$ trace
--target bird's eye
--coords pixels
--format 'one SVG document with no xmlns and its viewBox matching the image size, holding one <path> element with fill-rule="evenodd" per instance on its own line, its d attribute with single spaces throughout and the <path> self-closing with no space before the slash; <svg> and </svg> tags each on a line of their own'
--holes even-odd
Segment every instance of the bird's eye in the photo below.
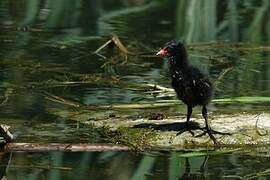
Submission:
<svg viewBox="0 0 270 180">
<path fill-rule="evenodd" d="M 167 50 L 168 52 L 172 52 L 173 48 L 172 47 L 168 47 Z"/>
</svg>

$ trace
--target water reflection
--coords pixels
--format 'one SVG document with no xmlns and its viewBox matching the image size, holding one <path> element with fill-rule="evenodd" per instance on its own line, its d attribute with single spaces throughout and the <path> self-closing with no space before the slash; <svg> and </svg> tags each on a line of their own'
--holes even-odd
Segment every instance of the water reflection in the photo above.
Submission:
<svg viewBox="0 0 270 180">
<path fill-rule="evenodd" d="M 185 37 L 187 42 L 209 41 L 218 39 L 229 40 L 233 42 L 244 41 L 250 40 L 260 42 L 266 42 L 269 35 L 267 32 L 269 21 L 263 21 L 267 16 L 269 6 L 269 2 L 265 0 L 254 1 L 250 0 L 243 2 L 230 0 L 226 1 L 216 0 L 206 0 L 202 2 L 184 0 L 180 1 L 159 0 L 161 1 L 131 0 L 126 1 L 120 0 L 114 1 L 100 0 L 102 1 L 93 0 L 69 1 L 65 6 L 61 0 L 56 0 L 50 3 L 48 0 L 25 1 L 15 2 L 8 0 L 2 0 L 0 6 L 1 14 L 0 12 L 1 24 L 5 27 L 16 26 L 29 28 L 30 27 L 56 29 L 70 29 L 62 36 L 95 35 L 107 35 L 113 32 L 119 34 L 128 36 L 131 34 L 136 35 L 133 38 L 152 42 L 159 43 L 174 37 Z M 159 31 L 153 32 L 154 29 Z"/>
<path fill-rule="evenodd" d="M 122 152 L 82 153 L 47 152 L 41 153 L 31 153 L 14 152 L 1 154 L 1 178 L 6 177 L 9 179 L 70 179 L 86 179 L 91 177 L 91 179 L 112 179 L 123 180 L 130 179 L 135 180 L 140 179 L 220 179 L 227 178 L 231 179 L 252 178 L 261 178 L 269 176 L 269 169 L 266 168 L 270 158 L 264 156 L 262 157 L 246 154 L 230 153 L 226 155 L 218 155 L 214 156 L 210 155 L 185 157 L 188 156 L 185 152 L 181 152 L 146 154 L 126 153 Z"/>
</svg>

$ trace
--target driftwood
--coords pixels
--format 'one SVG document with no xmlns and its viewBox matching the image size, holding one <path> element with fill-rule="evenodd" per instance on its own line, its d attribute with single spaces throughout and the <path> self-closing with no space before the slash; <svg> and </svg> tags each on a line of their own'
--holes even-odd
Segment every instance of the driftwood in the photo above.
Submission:
<svg viewBox="0 0 270 180">
<path fill-rule="evenodd" d="M 52 143 L 48 144 L 30 143 L 9 143 L 4 147 L 4 151 L 22 151 L 35 152 L 50 151 L 54 151 L 73 152 L 82 152 L 80 151 L 89 152 L 94 152 L 99 151 L 97 152 L 106 151 L 127 151 L 131 150 L 129 147 L 121 145 L 105 144 L 72 144 Z"/>
</svg>

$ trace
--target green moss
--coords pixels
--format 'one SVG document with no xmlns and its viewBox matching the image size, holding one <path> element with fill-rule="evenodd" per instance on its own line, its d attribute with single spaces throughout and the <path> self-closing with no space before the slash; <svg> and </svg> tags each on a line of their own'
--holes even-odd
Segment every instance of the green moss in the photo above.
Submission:
<svg viewBox="0 0 270 180">
<path fill-rule="evenodd" d="M 109 127 L 102 127 L 101 129 L 100 127 L 100 132 L 105 140 L 115 144 L 120 144 L 128 146 L 135 150 L 140 150 L 140 151 L 148 148 L 151 143 L 157 139 L 157 135 L 156 131 L 147 129 L 139 129 L 124 127 L 119 127 L 119 128 L 115 130 L 111 130 L 111 128 Z"/>
</svg>

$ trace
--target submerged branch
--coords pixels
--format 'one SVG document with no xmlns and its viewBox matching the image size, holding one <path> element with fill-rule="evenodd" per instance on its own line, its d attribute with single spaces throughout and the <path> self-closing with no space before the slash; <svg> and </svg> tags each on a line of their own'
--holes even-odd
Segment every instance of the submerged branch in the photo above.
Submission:
<svg viewBox="0 0 270 180">
<path fill-rule="evenodd" d="M 27 165 L 9 165 L 8 168 L 14 168 L 18 169 L 16 168 L 23 169 L 36 169 L 51 170 L 63 170 L 67 171 L 68 170 L 72 170 L 72 168 L 70 167 L 63 167 L 53 166 L 47 165 L 49 166 L 43 165 L 29 165 L 31 166 Z M 7 167 L 4 165 L 0 165 L 0 167 Z"/>
<path fill-rule="evenodd" d="M 62 98 L 62 97 L 54 95 L 45 91 L 44 91 L 41 93 L 44 97 L 45 95 L 45 98 L 51 101 L 56 102 L 62 104 L 68 105 L 69 106 L 78 107 L 82 107 L 83 105 L 77 102 L 76 102 Z"/>
<path fill-rule="evenodd" d="M 5 146 L 5 151 L 23 151 L 32 152 L 51 151 L 55 151 L 74 152 L 82 152 L 80 151 L 89 152 L 100 151 L 98 152 L 105 151 L 127 151 L 132 150 L 127 146 L 120 145 L 106 144 L 72 144 L 52 143 L 48 144 L 30 143 L 10 143 Z"/>
</svg>

